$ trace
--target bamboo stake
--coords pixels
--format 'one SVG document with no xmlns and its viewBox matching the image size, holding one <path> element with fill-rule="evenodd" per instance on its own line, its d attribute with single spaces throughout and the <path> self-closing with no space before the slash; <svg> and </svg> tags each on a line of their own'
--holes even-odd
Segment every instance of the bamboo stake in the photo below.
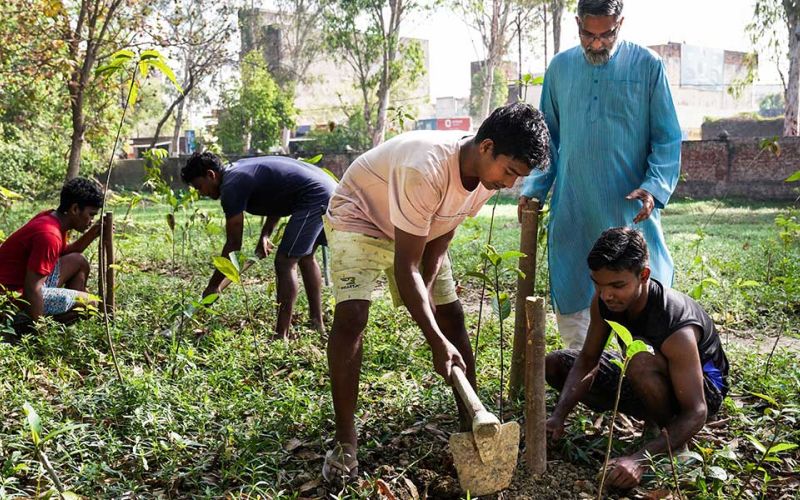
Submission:
<svg viewBox="0 0 800 500">
<path fill-rule="evenodd" d="M 520 243 L 520 251 L 527 256 L 519 259 L 519 267 L 525 276 L 518 278 L 515 312 L 515 324 L 513 348 L 509 379 L 509 398 L 513 400 L 521 395 L 524 378 L 523 370 L 525 363 L 525 347 L 527 331 L 525 316 L 526 312 L 525 298 L 533 294 L 535 284 L 537 244 L 539 209 L 539 201 L 531 198 L 522 209 L 520 219 L 521 226 Z"/>
<path fill-rule="evenodd" d="M 546 471 L 546 426 L 545 377 L 545 300 L 540 297 L 526 297 L 527 337 L 525 352 L 525 458 L 528 469 L 531 474 L 542 476 Z"/>
</svg>

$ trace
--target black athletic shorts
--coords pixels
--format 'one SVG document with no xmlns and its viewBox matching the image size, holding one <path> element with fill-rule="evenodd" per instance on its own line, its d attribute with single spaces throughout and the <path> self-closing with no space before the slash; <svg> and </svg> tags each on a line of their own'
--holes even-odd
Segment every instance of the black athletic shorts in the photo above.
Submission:
<svg viewBox="0 0 800 500">
<path fill-rule="evenodd" d="M 590 389 L 591 398 L 596 404 L 587 405 L 594 411 L 603 412 L 613 410 L 621 369 L 610 360 L 616 359 L 622 362 L 623 358 L 618 352 L 604 351 L 599 362 L 598 369 Z M 642 402 L 637 398 L 633 388 L 626 377 L 622 383 L 619 405 L 619 412 L 644 420 L 645 412 Z M 704 372 L 704 390 L 707 409 L 707 420 L 717 413 L 725 396 L 721 393 Z M 580 351 L 573 349 L 555 351 L 561 366 L 571 369 Z M 673 405 L 677 408 L 677 400 L 673 400 Z"/>
</svg>

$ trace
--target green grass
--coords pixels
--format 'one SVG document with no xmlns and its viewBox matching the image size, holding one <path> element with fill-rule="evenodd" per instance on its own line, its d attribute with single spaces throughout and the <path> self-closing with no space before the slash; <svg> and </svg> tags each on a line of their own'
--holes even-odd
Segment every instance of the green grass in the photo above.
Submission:
<svg viewBox="0 0 800 500">
<path fill-rule="evenodd" d="M 42 418 L 45 433 L 67 428 L 43 446 L 64 486 L 85 497 L 207 497 L 259 495 L 284 498 L 319 495 L 314 483 L 334 430 L 324 340 L 304 326 L 308 321 L 304 294 L 300 295 L 295 322 L 296 339 L 288 343 L 270 341 L 275 314 L 272 260 L 259 263 L 244 279 L 255 315 L 251 323 L 245 316 L 241 287 L 231 287 L 212 309 L 171 339 L 158 334 L 171 323 L 170 310 L 200 294 L 212 269 L 211 258 L 222 246 L 222 235 L 206 234 L 203 220 L 223 225 L 218 203 L 203 201 L 194 206 L 208 218 L 197 216 L 184 240 L 180 227 L 193 212 L 179 212 L 174 261 L 164 205 L 145 204 L 135 207 L 125 222 L 126 204 L 113 207 L 118 226 L 115 242 L 118 262 L 117 316 L 111 330 L 126 383 L 117 382 L 100 321 L 91 319 L 66 328 L 50 323 L 15 345 L 0 342 L 0 496 L 35 496 L 53 487 L 37 460 L 21 406 L 29 401 Z M 381 477 L 399 492 L 407 477 L 422 491 L 430 482 L 430 470 L 443 477 L 454 474 L 445 447 L 435 431 L 456 429 L 451 393 L 432 369 L 429 349 L 405 310 L 393 308 L 387 293 L 374 301 L 365 342 L 358 420 L 366 485 L 349 493 L 359 498 L 374 495 L 374 481 Z M 798 294 L 791 278 L 800 276 L 798 241 L 783 245 L 773 219 L 789 207 L 775 204 L 724 203 L 704 228 L 706 235 L 699 249 L 695 244 L 698 229 L 716 208 L 713 202 L 682 202 L 671 204 L 662 221 L 676 265 L 676 287 L 687 292 L 697 284 L 702 271 L 691 265 L 695 255 L 707 256 L 704 273 L 713 272 L 720 285 L 708 287 L 700 300 L 714 315 L 723 330 L 759 336 L 784 330 L 798 336 Z M 722 439 L 739 442 L 740 464 L 726 464 L 727 470 L 740 479 L 724 484 L 726 495 L 734 494 L 755 454 L 743 434 L 754 433 L 768 443 L 771 426 L 763 421 L 766 405 L 746 391 L 767 393 L 783 406 L 800 406 L 796 388 L 800 374 L 796 352 L 778 350 L 768 376 L 764 376 L 766 357 L 731 344 L 733 395 L 726 403 L 726 414 L 732 417 Z M 490 207 L 460 229 L 450 252 L 466 300 L 468 330 L 475 331 L 479 287 L 464 274 L 480 267 L 480 252 L 487 238 Z M 492 410 L 499 388 L 499 330 L 487 306 L 481 334 L 480 394 Z M 515 205 L 507 200 L 496 209 L 494 244 L 500 250 L 517 249 L 519 238 Z M 560 449 L 557 454 L 598 467 L 597 451 L 586 433 L 586 420 L 575 417 L 570 429 L 572 441 L 586 446 Z M 8 234 L 44 205 L 21 204 L 0 219 L 0 229 Z M 773 478 L 797 472 L 797 450 L 783 463 L 766 465 Z M 258 218 L 248 218 L 244 248 L 251 253 L 259 227 Z M 546 293 L 546 261 L 541 258 L 536 291 Z M 736 278 L 758 281 L 760 286 L 741 291 L 734 286 Z M 503 343 L 508 361 L 513 323 L 509 318 Z M 334 307 L 329 290 L 323 291 L 328 324 Z M 252 345 L 255 332 L 264 357 L 260 365 Z M 800 442 L 797 430 L 784 430 L 786 441 Z M 719 449 L 721 444 L 700 438 L 699 445 Z M 549 324 L 549 347 L 559 345 Z M 516 285 L 509 277 L 503 285 L 512 293 Z M 87 255 L 96 262 L 94 248 Z"/>
</svg>

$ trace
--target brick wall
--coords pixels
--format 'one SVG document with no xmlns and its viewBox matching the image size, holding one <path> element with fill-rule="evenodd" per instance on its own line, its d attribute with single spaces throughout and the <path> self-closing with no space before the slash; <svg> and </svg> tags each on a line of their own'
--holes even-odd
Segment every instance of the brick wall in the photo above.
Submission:
<svg viewBox="0 0 800 500">
<path fill-rule="evenodd" d="M 760 139 L 739 139 L 699 141 L 685 141 L 682 146 L 682 178 L 676 190 L 675 196 L 702 199 L 725 197 L 733 197 L 757 200 L 793 200 L 797 198 L 797 184 L 788 184 L 783 181 L 800 167 L 800 137 L 787 137 L 780 140 L 781 155 L 777 157 L 769 151 L 760 151 Z M 111 178 L 111 186 L 118 189 L 141 190 L 144 179 L 143 160 L 123 160 L 117 162 Z M 339 179 L 359 153 L 325 154 L 319 165 L 331 170 Z M 162 167 L 165 178 L 171 181 L 173 188 L 183 188 L 179 175 L 180 167 L 185 163 L 185 157 L 168 159 Z M 518 185 L 503 192 L 514 197 L 519 193 Z"/>
<path fill-rule="evenodd" d="M 685 141 L 682 147 L 682 179 L 676 190 L 676 196 L 686 196 L 699 199 L 725 197 L 737 197 L 755 200 L 794 200 L 798 195 L 796 185 L 785 183 L 785 179 L 800 168 L 800 137 L 783 137 L 779 142 L 781 153 L 777 157 L 768 150 L 760 150 L 760 138 L 699 141 Z"/>
<path fill-rule="evenodd" d="M 115 162 L 110 182 L 111 189 L 141 190 L 144 182 L 144 159 L 120 160 Z M 326 153 L 318 164 L 332 172 L 340 179 L 344 171 L 360 153 L 350 152 L 348 153 Z M 182 189 L 186 187 L 180 179 L 180 171 L 188 157 L 184 156 L 176 158 L 167 158 L 161 166 L 162 175 L 169 183 L 173 189 Z M 228 155 L 228 160 L 235 161 L 242 157 Z M 105 180 L 106 173 L 98 175 L 99 179 Z"/>
</svg>

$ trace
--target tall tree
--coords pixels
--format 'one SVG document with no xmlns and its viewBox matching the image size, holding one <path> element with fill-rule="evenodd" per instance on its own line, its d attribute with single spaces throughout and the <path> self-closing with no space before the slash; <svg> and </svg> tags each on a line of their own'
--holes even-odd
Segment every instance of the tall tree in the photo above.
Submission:
<svg viewBox="0 0 800 500">
<path fill-rule="evenodd" d="M 67 178 L 75 177 L 79 173 L 82 151 L 88 130 L 94 125 L 101 130 L 104 126 L 102 122 L 109 107 L 106 102 L 116 89 L 108 82 L 98 82 L 93 75 L 98 63 L 124 45 L 129 45 L 140 26 L 144 11 L 149 5 L 149 0 L 78 0 L 67 2 L 60 0 L 4 0 L 2 14 L 5 28 L 11 26 L 12 30 L 0 30 L 2 34 L 3 53 L 11 52 L 15 54 L 13 67 L 27 68 L 14 77 L 18 81 L 28 78 L 31 70 L 47 75 L 59 75 L 63 83 L 60 92 L 68 103 L 70 119 L 70 139 Z M 87 119 L 87 106 L 97 106 L 92 119 Z"/>
<path fill-rule="evenodd" d="M 483 1 L 467 0 L 456 0 L 456 7 L 461 12 L 465 22 L 479 33 L 484 50 L 485 58 L 482 64 L 482 101 L 478 118 L 482 119 L 489 115 L 492 96 L 495 70 L 499 68 L 517 31 L 515 27 L 519 19 L 520 28 L 529 24 L 533 18 L 538 2 L 534 0 L 487 0 Z"/>
<path fill-rule="evenodd" d="M 231 58 L 227 45 L 234 28 L 231 20 L 232 8 L 226 1 L 212 6 L 200 0 L 162 0 L 157 4 L 155 21 L 150 33 L 154 40 L 162 46 L 167 47 L 172 56 L 181 62 L 179 73 L 183 93 L 171 92 L 172 101 L 163 113 L 156 126 L 150 148 L 155 147 L 162 128 L 170 118 L 174 116 L 174 125 L 172 133 L 172 151 L 177 156 L 180 131 L 183 125 L 184 109 L 190 96 L 196 94 L 204 81 L 216 74 Z"/>
<path fill-rule="evenodd" d="M 58 6 L 58 36 L 66 43 L 71 67 L 67 82 L 67 87 L 69 95 L 72 126 L 70 149 L 66 178 L 71 179 L 79 174 L 82 150 L 85 141 L 86 123 L 85 107 L 88 92 L 95 83 L 94 70 L 99 60 L 109 56 L 128 41 L 136 31 L 143 19 L 142 10 L 147 2 L 138 3 L 133 0 L 82 0 L 73 4 L 64 5 L 58 0 L 53 0 L 53 4 Z"/>
<path fill-rule="evenodd" d="M 550 0 L 550 9 L 552 21 L 553 50 L 553 54 L 559 53 L 561 49 L 561 25 L 565 11 L 570 11 L 576 7 L 577 0 Z"/>
<path fill-rule="evenodd" d="M 282 129 L 294 126 L 294 112 L 292 95 L 281 90 L 269 72 L 266 63 L 257 51 L 253 51 L 244 58 L 241 64 L 241 83 L 223 92 L 221 99 L 221 111 L 216 132 L 223 150 L 230 153 L 250 153 L 253 149 L 267 151 L 278 143 Z"/>
<path fill-rule="evenodd" d="M 361 93 L 364 116 L 373 146 L 381 143 L 384 139 L 387 126 L 387 117 L 392 93 L 398 82 L 405 77 L 412 83 L 423 73 L 420 46 L 415 43 L 401 43 L 399 33 L 402 22 L 409 12 L 423 7 L 417 0 L 335 0 L 328 3 L 324 18 L 326 41 L 329 49 L 343 57 L 353 70 L 356 76 L 357 86 Z"/>
<path fill-rule="evenodd" d="M 800 110 L 800 27 L 798 23 L 800 19 L 800 0 L 756 0 L 753 22 L 747 27 L 755 46 L 766 45 L 769 51 L 777 62 L 784 88 L 785 103 L 784 116 L 784 136 L 798 136 L 798 114 Z M 745 83 L 752 82 L 753 76 L 752 71 Z M 786 73 L 785 58 L 788 58 L 788 75 Z"/>
<path fill-rule="evenodd" d="M 324 48 L 324 37 L 319 33 L 319 28 L 322 24 L 325 10 L 325 2 L 321 0 L 276 0 L 277 16 L 285 33 L 281 40 L 282 44 L 282 56 L 276 78 L 280 86 L 285 89 L 307 81 L 309 66 Z"/>
</svg>

